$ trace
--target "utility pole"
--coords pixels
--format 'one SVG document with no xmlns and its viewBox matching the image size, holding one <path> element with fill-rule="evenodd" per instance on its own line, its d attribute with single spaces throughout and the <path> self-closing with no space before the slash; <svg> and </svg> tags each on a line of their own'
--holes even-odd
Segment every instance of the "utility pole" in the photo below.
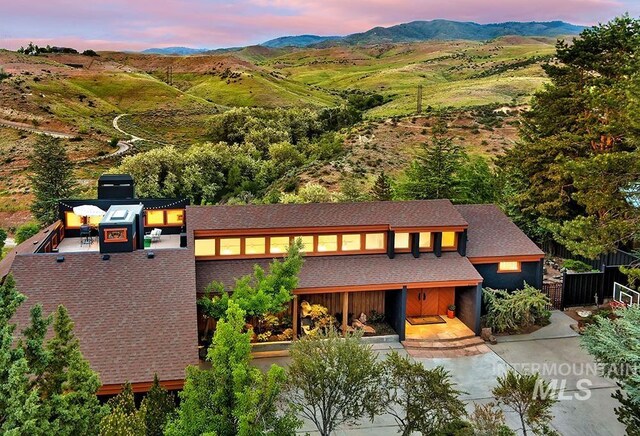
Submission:
<svg viewBox="0 0 640 436">
<path fill-rule="evenodd" d="M 419 84 L 417 90 L 417 114 L 421 114 L 422 110 L 422 101 L 423 89 L 423 85 L 421 84 Z"/>
<path fill-rule="evenodd" d="M 167 66 L 165 76 L 165 82 L 170 85 L 173 85 L 173 70 L 172 66 Z"/>
</svg>

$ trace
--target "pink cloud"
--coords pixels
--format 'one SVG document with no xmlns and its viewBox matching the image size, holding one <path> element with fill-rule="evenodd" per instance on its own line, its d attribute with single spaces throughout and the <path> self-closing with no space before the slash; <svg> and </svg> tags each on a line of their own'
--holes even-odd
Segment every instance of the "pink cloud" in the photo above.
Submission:
<svg viewBox="0 0 640 436">
<path fill-rule="evenodd" d="M 253 44 L 278 36 L 306 33 L 326 35 L 340 35 L 364 31 L 376 26 L 388 26 L 414 20 L 426 20 L 439 18 L 486 23 L 506 21 L 543 21 L 560 19 L 578 24 L 592 24 L 607 20 L 627 10 L 634 15 L 640 14 L 640 7 L 635 0 L 452 0 L 446 2 L 439 0 L 244 0 L 233 1 L 211 0 L 85 0 L 51 0 L 43 2 L 25 12 L 24 4 L 5 1 L 0 18 L 0 47 L 15 48 L 32 40 L 39 44 L 53 44 L 96 49 L 138 49 L 153 46 L 183 45 L 201 47 L 221 47 Z"/>
</svg>

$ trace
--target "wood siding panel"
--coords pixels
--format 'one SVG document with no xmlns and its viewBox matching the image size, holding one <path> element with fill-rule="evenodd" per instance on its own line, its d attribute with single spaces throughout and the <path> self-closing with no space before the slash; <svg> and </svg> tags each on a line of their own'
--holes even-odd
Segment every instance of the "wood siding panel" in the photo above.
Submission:
<svg viewBox="0 0 640 436">
<path fill-rule="evenodd" d="M 352 313 L 354 317 L 359 317 L 361 313 L 365 313 L 368 318 L 373 310 L 379 313 L 384 313 L 385 309 L 385 291 L 373 291 L 371 292 L 366 292 L 350 293 L 349 298 L 349 313 Z"/>
<path fill-rule="evenodd" d="M 358 317 L 361 313 L 365 313 L 369 317 L 373 309 L 379 313 L 384 313 L 385 307 L 385 291 L 373 291 L 371 292 L 353 292 L 349 293 L 349 311 L 353 316 Z M 330 293 L 326 294 L 316 294 L 302 295 L 298 296 L 298 302 L 306 301 L 310 304 L 319 304 L 328 308 L 330 314 L 333 315 L 343 312 L 342 305 L 341 293 Z"/>
<path fill-rule="evenodd" d="M 422 315 L 438 315 L 440 289 L 436 288 L 437 289 L 427 289 L 423 290 L 424 299 L 422 302 Z"/>
<path fill-rule="evenodd" d="M 419 298 L 424 289 L 408 289 L 407 293 L 406 316 L 422 316 L 422 303 Z"/>
<path fill-rule="evenodd" d="M 445 315 L 447 312 L 448 306 L 455 303 L 455 288 L 444 288 L 439 290 L 438 309 L 438 315 Z"/>
</svg>

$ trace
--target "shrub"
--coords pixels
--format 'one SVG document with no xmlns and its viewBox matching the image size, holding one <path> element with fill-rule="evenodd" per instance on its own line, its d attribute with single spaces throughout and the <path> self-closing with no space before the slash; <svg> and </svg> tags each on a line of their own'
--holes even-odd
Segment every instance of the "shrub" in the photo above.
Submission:
<svg viewBox="0 0 640 436">
<path fill-rule="evenodd" d="M 17 244 L 19 244 L 25 241 L 35 235 L 39 232 L 40 228 L 38 224 L 34 222 L 29 222 L 31 223 L 26 223 L 17 228 L 15 234 L 15 240 Z"/>
<path fill-rule="evenodd" d="M 563 263 L 563 267 L 569 270 L 580 273 L 581 272 L 588 272 L 593 271 L 592 267 L 586 263 L 578 260 L 566 259 Z"/>
<path fill-rule="evenodd" d="M 526 283 L 524 288 L 511 293 L 505 290 L 497 290 L 486 288 L 483 291 L 484 298 L 487 308 L 486 324 L 497 332 L 515 332 L 533 325 L 545 325 L 549 323 L 550 311 L 546 309 L 550 303 L 549 297 L 544 294 L 539 290 L 527 284 Z"/>
</svg>

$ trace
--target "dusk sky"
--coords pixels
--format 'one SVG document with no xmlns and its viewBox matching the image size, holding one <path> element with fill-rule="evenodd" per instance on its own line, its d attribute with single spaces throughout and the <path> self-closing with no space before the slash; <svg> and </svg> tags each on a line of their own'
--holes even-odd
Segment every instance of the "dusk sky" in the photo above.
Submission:
<svg viewBox="0 0 640 436">
<path fill-rule="evenodd" d="M 11 0 L 0 0 L 0 48 L 15 49 L 31 41 L 40 45 L 70 46 L 79 49 L 92 48 L 98 50 L 137 50 L 153 47 L 182 46 L 202 48 L 216 48 L 256 44 L 275 37 L 300 34 L 341 35 L 364 31 L 376 26 L 387 26 L 415 20 L 427 20 L 439 18 L 486 23 L 509 21 L 539 21 L 562 20 L 577 24 L 590 25 L 606 21 L 627 11 L 633 16 L 640 16 L 640 0 L 375 0 L 240 0 L 236 1 L 204 0 L 49 0 L 30 2 Z"/>
</svg>

